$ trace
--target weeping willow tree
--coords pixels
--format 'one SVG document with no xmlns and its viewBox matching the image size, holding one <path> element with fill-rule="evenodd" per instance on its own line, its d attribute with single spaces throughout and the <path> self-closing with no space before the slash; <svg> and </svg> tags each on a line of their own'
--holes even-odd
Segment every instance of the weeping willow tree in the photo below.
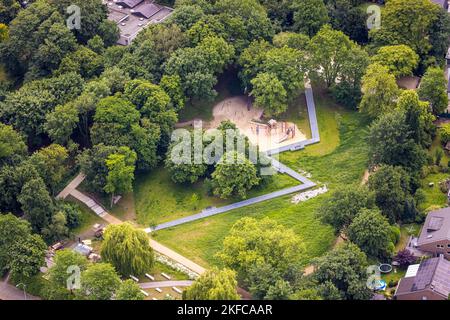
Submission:
<svg viewBox="0 0 450 320">
<path fill-rule="evenodd" d="M 101 255 L 104 261 L 111 263 L 116 269 L 116 271 L 125 276 L 133 275 L 136 276 L 141 276 L 152 269 L 154 264 L 154 253 L 149 243 L 149 239 L 147 235 L 144 231 L 134 228 L 130 223 L 126 223 L 119 225 L 110 225 L 105 231 L 104 236 L 104 240 L 101 247 Z"/>
</svg>

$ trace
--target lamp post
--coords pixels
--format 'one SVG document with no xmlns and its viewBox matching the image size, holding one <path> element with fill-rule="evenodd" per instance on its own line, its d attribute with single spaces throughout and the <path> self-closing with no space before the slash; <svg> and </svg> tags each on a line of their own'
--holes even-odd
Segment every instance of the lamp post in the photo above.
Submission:
<svg viewBox="0 0 450 320">
<path fill-rule="evenodd" d="M 26 285 L 22 283 L 20 283 L 15 286 L 18 288 L 20 287 L 18 286 L 22 286 L 23 288 L 25 300 L 27 300 L 26 287 Z"/>
</svg>

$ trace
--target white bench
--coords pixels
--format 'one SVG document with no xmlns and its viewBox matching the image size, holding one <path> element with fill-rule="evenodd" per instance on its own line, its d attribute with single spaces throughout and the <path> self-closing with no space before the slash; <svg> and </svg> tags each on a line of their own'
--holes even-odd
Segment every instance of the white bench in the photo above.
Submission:
<svg viewBox="0 0 450 320">
<path fill-rule="evenodd" d="M 155 279 L 154 277 L 149 274 L 146 273 L 145 276 L 152 281 L 156 280 Z"/>
<path fill-rule="evenodd" d="M 147 298 L 149 295 L 146 291 L 142 290 L 140 290 Z"/>
<path fill-rule="evenodd" d="M 168 280 L 171 280 L 171 277 L 168 275 L 164 273 L 161 273 L 162 276 Z"/>
<path fill-rule="evenodd" d="M 182 292 L 179 288 L 175 287 L 172 287 L 172 289 L 176 292 L 180 294 L 182 294 Z"/>
<path fill-rule="evenodd" d="M 162 290 L 159 288 L 155 288 L 155 289 L 158 293 L 162 293 Z"/>
<path fill-rule="evenodd" d="M 139 282 L 139 279 L 136 277 L 132 275 L 130 275 L 130 277 L 133 281 L 138 282 Z"/>
</svg>

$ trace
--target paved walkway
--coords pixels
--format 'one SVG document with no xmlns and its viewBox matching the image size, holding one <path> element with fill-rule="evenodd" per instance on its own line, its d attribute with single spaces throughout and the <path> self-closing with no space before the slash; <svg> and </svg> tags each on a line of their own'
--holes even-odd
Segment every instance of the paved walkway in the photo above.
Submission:
<svg viewBox="0 0 450 320">
<path fill-rule="evenodd" d="M 316 184 L 304 176 L 275 159 L 271 158 L 272 163 L 272 167 L 280 173 L 287 174 L 301 183 L 300 185 L 249 199 L 218 208 L 214 208 L 206 209 L 199 213 L 157 225 L 157 226 L 144 229 L 148 233 L 173 227 L 223 213 L 240 208 L 258 203 L 305 190 L 316 186 Z M 320 138 L 314 100 L 312 88 L 309 83 L 305 83 L 305 93 L 312 138 L 301 142 L 270 150 L 266 152 L 269 156 L 278 154 L 287 151 L 293 151 L 302 149 L 306 146 L 320 142 Z"/>
<path fill-rule="evenodd" d="M 29 294 L 26 294 L 26 299 L 25 299 L 25 295 L 23 290 L 19 289 L 13 285 L 12 285 L 8 283 L 9 279 L 9 275 L 1 282 L 0 283 L 0 300 L 39 300 L 41 299 L 38 297 L 33 296 Z"/>
<path fill-rule="evenodd" d="M 85 177 L 86 176 L 82 173 L 79 173 L 56 197 L 58 199 L 64 199 L 70 194 L 84 181 Z"/>
<path fill-rule="evenodd" d="M 153 282 L 139 283 L 140 288 L 143 289 L 161 288 L 170 287 L 187 287 L 192 285 L 193 281 L 187 280 L 183 280 L 185 281 L 167 281 Z"/>
<path fill-rule="evenodd" d="M 76 189 L 77 186 L 83 181 L 85 177 L 83 174 L 80 174 L 57 196 L 63 199 L 70 195 L 71 196 L 83 203 L 101 218 L 109 224 L 115 225 L 123 223 L 123 221 L 110 214 L 99 204 L 92 198 Z M 155 241 L 150 238 L 150 246 L 157 252 L 168 257 L 176 262 L 181 264 L 192 271 L 198 274 L 203 274 L 206 270 L 202 267 L 172 250 Z"/>
</svg>

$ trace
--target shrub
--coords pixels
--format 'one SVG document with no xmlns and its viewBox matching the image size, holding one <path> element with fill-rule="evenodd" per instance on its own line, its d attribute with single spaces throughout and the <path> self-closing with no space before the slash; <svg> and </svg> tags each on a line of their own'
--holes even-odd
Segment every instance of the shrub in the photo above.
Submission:
<svg viewBox="0 0 450 320">
<path fill-rule="evenodd" d="M 450 123 L 449 123 L 442 125 L 442 126 L 439 131 L 440 131 L 441 141 L 441 142 L 445 144 L 450 141 Z"/>
</svg>

